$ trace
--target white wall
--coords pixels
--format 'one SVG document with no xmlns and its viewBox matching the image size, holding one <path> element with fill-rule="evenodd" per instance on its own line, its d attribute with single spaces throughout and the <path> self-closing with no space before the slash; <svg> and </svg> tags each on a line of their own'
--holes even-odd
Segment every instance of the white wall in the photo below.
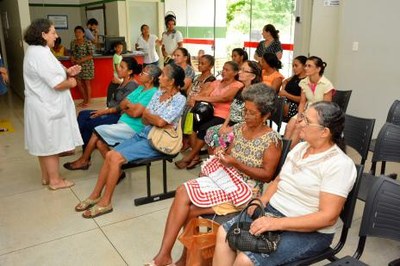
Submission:
<svg viewBox="0 0 400 266">
<path fill-rule="evenodd" d="M 400 1 L 350 0 L 352 1 L 341 1 L 341 10 L 337 43 L 337 51 L 336 60 L 337 64 L 335 80 L 337 88 L 349 89 L 353 90 L 347 113 L 363 117 L 377 118 L 374 133 L 375 137 L 386 120 L 387 112 L 394 99 L 400 99 L 400 55 L 399 50 L 400 36 L 399 32 L 400 18 L 399 14 L 400 8 Z M 355 41 L 359 42 L 359 51 L 352 51 L 352 46 Z"/>
</svg>

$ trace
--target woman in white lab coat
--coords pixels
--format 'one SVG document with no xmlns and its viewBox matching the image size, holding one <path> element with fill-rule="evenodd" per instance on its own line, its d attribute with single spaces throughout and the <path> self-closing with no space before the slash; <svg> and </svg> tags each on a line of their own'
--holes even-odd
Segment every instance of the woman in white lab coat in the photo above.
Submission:
<svg viewBox="0 0 400 266">
<path fill-rule="evenodd" d="M 63 152 L 74 150 L 76 146 L 82 145 L 82 141 L 77 123 L 74 105 L 69 89 L 76 86 L 76 81 L 74 76 L 80 72 L 80 66 L 76 65 L 67 69 L 55 58 L 50 49 L 53 47 L 57 36 L 53 23 L 47 19 L 37 19 L 27 28 L 24 34 L 24 40 L 29 46 L 26 52 L 23 64 L 23 74 L 25 86 L 25 102 L 24 111 L 25 133 L 25 147 L 31 155 L 38 156 L 42 174 L 42 185 L 48 185 L 50 189 L 54 190 L 71 187 L 75 184 L 61 177 L 59 171 L 59 154 Z"/>
</svg>

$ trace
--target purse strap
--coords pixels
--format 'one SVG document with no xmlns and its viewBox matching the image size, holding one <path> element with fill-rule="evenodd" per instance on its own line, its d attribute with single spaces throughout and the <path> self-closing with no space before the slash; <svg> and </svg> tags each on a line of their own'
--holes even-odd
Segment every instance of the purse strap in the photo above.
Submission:
<svg viewBox="0 0 400 266">
<path fill-rule="evenodd" d="M 261 209 L 260 213 L 259 213 L 257 218 L 261 217 L 265 215 L 264 205 L 262 201 L 258 198 L 253 198 L 255 199 L 251 199 L 247 205 L 240 213 L 236 224 L 236 228 L 239 229 L 239 225 L 242 217 L 244 213 L 246 213 L 249 207 L 254 206 L 258 207 Z"/>
</svg>

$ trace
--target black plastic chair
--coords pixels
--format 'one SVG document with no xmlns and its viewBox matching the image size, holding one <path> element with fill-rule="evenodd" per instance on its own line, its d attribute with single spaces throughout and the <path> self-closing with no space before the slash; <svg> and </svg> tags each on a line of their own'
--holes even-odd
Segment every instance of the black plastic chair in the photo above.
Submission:
<svg viewBox="0 0 400 266">
<path fill-rule="evenodd" d="M 361 157 L 361 165 L 364 165 L 368 155 L 369 147 L 371 140 L 375 122 L 375 119 L 370 119 L 362 118 L 346 114 L 345 116 L 344 137 L 346 145 L 350 146 L 358 152 Z"/>
<path fill-rule="evenodd" d="M 358 191 L 363 171 L 363 165 L 356 165 L 357 171 L 357 177 L 353 188 L 349 194 L 346 201 L 343 209 L 340 215 L 340 217 L 343 222 L 342 229 L 339 241 L 336 245 L 325 250 L 319 254 L 315 256 L 295 262 L 290 263 L 290 265 L 309 265 L 327 259 L 331 261 L 335 260 L 335 256 L 343 247 L 347 239 L 349 229 L 351 228 L 355 207 L 357 199 Z"/>
<path fill-rule="evenodd" d="M 281 128 L 284 117 L 284 111 L 285 97 L 278 97 L 277 99 L 276 108 L 275 112 L 272 115 L 269 121 L 270 127 L 272 127 L 272 122 L 274 122 L 277 126 L 277 130 L 275 130 L 279 133 Z"/>
<path fill-rule="evenodd" d="M 388 112 L 386 122 L 391 123 L 396 125 L 400 125 L 400 102 L 399 100 L 395 100 L 392 104 Z M 376 139 L 373 139 L 371 142 L 369 150 L 373 152 L 374 152 L 376 143 Z"/>
<path fill-rule="evenodd" d="M 346 113 L 347 109 L 350 99 L 352 92 L 352 90 L 348 90 L 344 91 L 337 90 L 333 96 L 332 101 L 336 103 L 337 103 L 344 113 Z"/>
<path fill-rule="evenodd" d="M 359 193 L 359 199 L 365 201 L 368 194 L 368 190 L 372 187 L 373 183 L 377 180 L 376 173 L 377 163 L 381 161 L 381 169 L 380 174 L 385 176 L 386 162 L 400 162 L 400 125 L 395 125 L 391 123 L 385 123 L 379 132 L 374 153 L 373 154 L 371 161 L 372 162 L 371 169 L 369 174 L 364 174 Z"/>
<path fill-rule="evenodd" d="M 400 183 L 397 182 L 387 177 L 381 176 L 376 181 L 369 193 L 365 206 L 361 223 L 359 234 L 359 240 L 356 252 L 351 256 L 347 256 L 328 265 L 367 265 L 364 263 L 359 261 L 359 259 L 363 253 L 366 241 L 368 236 L 373 236 L 400 241 Z"/>
</svg>

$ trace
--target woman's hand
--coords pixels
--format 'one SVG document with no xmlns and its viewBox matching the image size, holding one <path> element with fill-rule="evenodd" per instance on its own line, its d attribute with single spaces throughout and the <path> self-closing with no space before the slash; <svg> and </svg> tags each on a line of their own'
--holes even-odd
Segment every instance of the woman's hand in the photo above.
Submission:
<svg viewBox="0 0 400 266">
<path fill-rule="evenodd" d="M 108 109 L 103 109 L 105 110 L 98 110 L 91 112 L 91 114 L 90 118 L 92 118 L 92 119 L 106 114 L 108 113 Z"/>
<path fill-rule="evenodd" d="M 123 111 L 130 108 L 128 106 L 130 102 L 125 97 L 120 103 L 120 105 L 119 105 L 122 111 L 123 109 Z"/>
<path fill-rule="evenodd" d="M 69 77 L 70 76 L 75 76 L 81 72 L 81 66 L 79 65 L 74 65 L 72 66 L 66 70 L 66 71 Z"/>
<path fill-rule="evenodd" d="M 77 86 L 77 82 L 75 78 L 73 77 L 68 77 L 67 80 L 69 87 L 72 88 Z"/>
<path fill-rule="evenodd" d="M 232 166 L 232 165 L 235 161 L 235 159 L 231 156 L 225 153 L 216 153 L 219 158 L 219 160 L 223 165 L 228 166 Z"/>
<path fill-rule="evenodd" d="M 257 236 L 267 231 L 275 231 L 279 230 L 279 218 L 276 218 L 265 216 L 259 218 L 252 222 L 249 232 L 252 234 Z"/>
<path fill-rule="evenodd" d="M 220 129 L 219 130 L 219 135 L 227 134 L 231 132 L 232 132 L 233 128 L 226 125 L 222 125 Z"/>
</svg>

